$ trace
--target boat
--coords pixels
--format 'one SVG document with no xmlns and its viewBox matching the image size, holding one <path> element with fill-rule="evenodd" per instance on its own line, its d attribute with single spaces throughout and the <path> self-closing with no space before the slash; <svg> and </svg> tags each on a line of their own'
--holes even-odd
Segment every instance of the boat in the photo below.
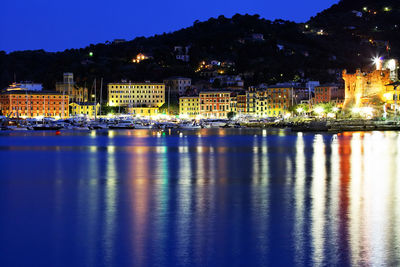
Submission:
<svg viewBox="0 0 400 267">
<path fill-rule="evenodd" d="M 131 121 L 120 121 L 116 124 L 107 126 L 110 128 L 108 129 L 135 129 L 135 126 L 133 122 Z"/>
<path fill-rule="evenodd" d="M 63 128 L 62 126 L 54 125 L 44 124 L 40 125 L 41 124 L 32 126 L 33 130 L 59 130 Z"/>
</svg>

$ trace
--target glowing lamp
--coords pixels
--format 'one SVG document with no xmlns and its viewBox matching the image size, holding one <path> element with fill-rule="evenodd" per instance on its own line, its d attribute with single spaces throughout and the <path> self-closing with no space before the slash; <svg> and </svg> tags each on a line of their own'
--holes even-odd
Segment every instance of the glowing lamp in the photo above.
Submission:
<svg viewBox="0 0 400 267">
<path fill-rule="evenodd" d="M 381 70 L 382 68 L 382 58 L 380 57 L 377 57 L 373 58 L 373 63 L 375 64 L 376 68 L 376 70 Z"/>
</svg>

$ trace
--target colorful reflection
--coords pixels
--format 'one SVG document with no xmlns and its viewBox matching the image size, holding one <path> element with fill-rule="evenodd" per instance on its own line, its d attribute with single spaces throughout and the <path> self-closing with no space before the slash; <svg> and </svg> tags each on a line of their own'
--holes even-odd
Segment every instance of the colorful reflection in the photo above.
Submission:
<svg viewBox="0 0 400 267">
<path fill-rule="evenodd" d="M 0 236 L 7 241 L 0 242 L 0 266 L 26 265 L 23 257 L 16 257 L 18 251 L 27 251 L 30 260 L 50 266 L 76 266 L 82 264 L 89 266 L 355 266 L 400 266 L 400 152 L 400 134 L 393 132 L 378 132 L 333 134 L 295 134 L 284 131 L 254 130 L 232 134 L 232 130 L 219 129 L 213 130 L 202 129 L 198 131 L 160 134 L 151 131 L 99 133 L 50 139 L 51 145 L 46 146 L 42 136 L 34 136 L 28 143 L 25 136 L 21 139 L 0 139 L 0 159 L 2 163 L 0 182 Z M 40 236 L 42 247 L 32 246 Z M 24 162 L 24 168 L 17 168 L 19 162 Z M 43 159 L 48 163 L 43 169 Z"/>
</svg>

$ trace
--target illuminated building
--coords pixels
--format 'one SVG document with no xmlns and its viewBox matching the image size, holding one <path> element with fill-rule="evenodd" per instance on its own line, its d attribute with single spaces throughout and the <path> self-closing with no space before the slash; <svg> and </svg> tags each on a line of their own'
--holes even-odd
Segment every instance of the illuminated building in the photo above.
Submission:
<svg viewBox="0 0 400 267">
<path fill-rule="evenodd" d="M 95 117 L 96 114 L 98 114 L 100 108 L 100 104 L 99 103 L 89 102 L 79 103 L 74 102 L 69 105 L 71 108 L 70 116 L 81 115 L 85 115 L 89 117 Z"/>
<path fill-rule="evenodd" d="M 342 103 L 343 105 L 344 95 L 344 90 L 340 88 L 336 85 L 323 85 L 315 87 L 314 92 L 315 96 L 314 101 L 315 104 L 326 103 L 333 103 L 333 104 L 341 106 Z"/>
<path fill-rule="evenodd" d="M 236 93 L 232 93 L 230 99 L 230 108 L 231 112 L 233 112 L 237 113 L 237 95 Z"/>
<path fill-rule="evenodd" d="M 247 108 L 246 93 L 244 92 L 240 93 L 238 93 L 236 99 L 236 112 L 239 114 L 243 114 L 247 113 Z"/>
<path fill-rule="evenodd" d="M 281 116 L 285 115 L 289 110 L 289 107 L 295 104 L 293 96 L 294 96 L 293 92 L 296 90 L 292 87 L 270 86 L 272 87 L 268 87 L 266 96 L 267 101 L 263 101 L 268 105 L 263 107 L 268 109 L 268 113 L 267 115 L 272 117 Z"/>
<path fill-rule="evenodd" d="M 57 82 L 56 85 L 56 91 L 65 95 L 68 95 L 71 102 L 87 102 L 89 99 L 88 94 L 88 90 L 87 88 L 79 87 L 75 84 L 73 76 L 73 73 L 64 73 L 63 76 L 63 82 Z"/>
<path fill-rule="evenodd" d="M 157 107 L 128 107 L 127 109 L 127 113 L 130 114 L 138 116 L 154 116 L 159 114 L 159 108 Z"/>
<path fill-rule="evenodd" d="M 249 87 L 249 88 L 246 92 L 246 109 L 248 114 L 254 114 L 256 111 L 256 103 L 257 93 L 257 89 L 253 87 Z"/>
<path fill-rule="evenodd" d="M 3 115 L 13 118 L 53 117 L 67 118 L 69 115 L 69 110 L 68 106 L 69 102 L 69 97 L 58 92 L 46 91 L 25 91 L 20 90 L 16 91 L 11 91 L 0 93 L 0 109 Z"/>
<path fill-rule="evenodd" d="M 260 91 L 257 91 L 257 95 L 256 102 L 255 107 L 256 105 L 256 115 L 261 116 L 266 116 L 271 115 L 271 111 L 269 108 L 269 96 L 268 91 L 264 90 Z"/>
<path fill-rule="evenodd" d="M 345 81 L 345 95 L 344 108 L 358 108 L 372 103 L 376 101 L 377 99 L 384 102 L 389 103 L 393 100 L 393 87 L 385 86 L 394 82 L 390 78 L 390 70 L 380 70 L 378 69 L 371 72 L 365 73 L 361 72 L 358 68 L 355 74 L 348 74 L 346 70 L 343 71 L 343 78 Z"/>
<path fill-rule="evenodd" d="M 146 116 L 151 116 L 158 113 L 158 108 L 162 106 L 165 102 L 165 85 L 162 83 L 149 83 L 151 82 L 139 83 L 124 82 L 122 83 L 112 83 L 108 84 L 108 102 L 109 106 L 120 107 L 127 107 L 128 113 Z"/>
<path fill-rule="evenodd" d="M 227 118 L 227 114 L 231 111 L 230 108 L 230 98 L 231 92 L 223 91 L 203 91 L 205 92 L 200 92 L 199 96 L 200 102 L 200 115 L 201 115 L 207 118 Z"/>
<path fill-rule="evenodd" d="M 193 117 L 193 118 L 199 115 L 200 114 L 199 110 L 200 108 L 199 101 L 199 97 L 180 97 L 179 100 L 179 114 L 184 116 Z"/>
</svg>

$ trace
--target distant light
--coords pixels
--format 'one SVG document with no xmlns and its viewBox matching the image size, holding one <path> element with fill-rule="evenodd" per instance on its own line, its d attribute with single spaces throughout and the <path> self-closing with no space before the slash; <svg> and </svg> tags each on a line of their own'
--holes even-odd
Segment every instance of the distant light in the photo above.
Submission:
<svg viewBox="0 0 400 267">
<path fill-rule="evenodd" d="M 367 11 L 366 12 L 368 11 L 368 7 L 363 7 L 363 11 Z"/>
<path fill-rule="evenodd" d="M 89 52 L 89 56 L 92 57 L 94 55 L 93 52 Z"/>
<path fill-rule="evenodd" d="M 391 8 L 389 7 L 384 7 L 384 11 L 386 12 L 390 12 L 391 10 Z"/>
<path fill-rule="evenodd" d="M 299 113 L 302 113 L 303 112 L 303 108 L 299 107 L 299 109 L 298 107 L 296 111 Z"/>
<path fill-rule="evenodd" d="M 307 25 L 306 23 L 305 28 L 308 29 L 309 27 L 308 23 Z"/>
</svg>

